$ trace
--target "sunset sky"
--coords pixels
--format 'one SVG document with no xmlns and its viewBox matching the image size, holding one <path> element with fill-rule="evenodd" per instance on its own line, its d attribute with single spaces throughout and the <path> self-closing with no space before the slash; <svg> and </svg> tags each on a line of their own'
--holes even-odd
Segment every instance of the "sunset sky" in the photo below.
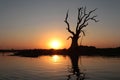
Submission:
<svg viewBox="0 0 120 80">
<path fill-rule="evenodd" d="M 44 48 L 46 49 L 51 48 L 50 44 L 53 40 L 57 40 L 60 42 L 61 46 L 60 48 L 68 48 L 70 45 L 71 40 L 66 40 L 70 34 L 68 33 L 66 29 L 67 25 L 64 22 L 65 16 L 68 9 L 69 9 L 69 22 L 71 26 L 73 29 L 76 25 L 77 15 L 77 8 L 81 7 L 82 6 L 86 6 L 88 11 L 97 8 L 98 8 L 94 14 L 98 15 L 97 19 L 101 20 L 97 23 L 93 22 L 90 21 L 89 25 L 83 30 L 86 32 L 86 35 L 83 39 L 82 45 L 94 46 L 99 47 L 116 47 L 120 46 L 120 0 L 0 0 L 0 49 L 25 49 Z M 80 38 L 79 41 L 80 43 Z"/>
</svg>

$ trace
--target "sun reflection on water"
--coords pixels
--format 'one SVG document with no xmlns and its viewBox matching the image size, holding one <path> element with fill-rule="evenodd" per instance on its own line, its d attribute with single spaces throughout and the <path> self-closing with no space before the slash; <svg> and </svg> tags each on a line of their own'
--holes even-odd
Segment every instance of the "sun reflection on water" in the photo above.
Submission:
<svg viewBox="0 0 120 80">
<path fill-rule="evenodd" d="M 52 60 L 54 63 L 59 62 L 60 58 L 58 55 L 53 55 L 52 58 Z"/>
</svg>

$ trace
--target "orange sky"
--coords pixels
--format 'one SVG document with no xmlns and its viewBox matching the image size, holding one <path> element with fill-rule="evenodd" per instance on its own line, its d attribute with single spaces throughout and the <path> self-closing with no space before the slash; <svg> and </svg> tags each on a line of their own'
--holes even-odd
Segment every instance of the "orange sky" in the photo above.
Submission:
<svg viewBox="0 0 120 80">
<path fill-rule="evenodd" d="M 75 0 L 65 0 L 52 0 L 48 1 L 44 0 L 28 0 L 30 1 L 24 0 L 17 1 L 13 0 L 4 0 L 0 2 L 0 49 L 25 49 L 44 48 L 46 49 L 51 48 L 50 45 L 51 40 L 59 40 L 61 44 L 61 48 L 68 48 L 70 45 L 71 40 L 65 40 L 71 35 L 67 32 L 66 28 L 67 26 L 64 22 L 65 16 L 68 9 L 69 9 L 69 22 L 72 30 L 73 28 L 74 30 L 74 26 L 76 26 L 77 14 L 77 8 L 82 6 L 80 5 L 87 6 L 88 11 L 89 10 L 96 8 L 98 8 L 94 14 L 97 14 L 100 21 L 98 23 L 90 22 L 88 26 L 84 29 L 86 35 L 83 39 L 82 45 L 94 46 L 99 47 L 116 47 L 120 46 L 120 25 L 120 21 L 119 23 L 120 18 L 119 13 L 120 15 L 120 9 L 119 11 L 120 5 L 119 6 L 120 0 L 110 0 L 112 1 L 106 0 L 81 0 L 83 1 Z M 80 43 L 80 38 L 78 42 Z"/>
</svg>

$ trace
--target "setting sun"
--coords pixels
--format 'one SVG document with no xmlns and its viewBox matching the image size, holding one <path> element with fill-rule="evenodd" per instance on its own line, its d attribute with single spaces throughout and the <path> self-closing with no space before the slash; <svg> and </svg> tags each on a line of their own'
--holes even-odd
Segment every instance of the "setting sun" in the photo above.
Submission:
<svg viewBox="0 0 120 80">
<path fill-rule="evenodd" d="M 54 40 L 50 42 L 50 47 L 54 49 L 60 49 L 62 44 L 59 40 Z"/>
</svg>

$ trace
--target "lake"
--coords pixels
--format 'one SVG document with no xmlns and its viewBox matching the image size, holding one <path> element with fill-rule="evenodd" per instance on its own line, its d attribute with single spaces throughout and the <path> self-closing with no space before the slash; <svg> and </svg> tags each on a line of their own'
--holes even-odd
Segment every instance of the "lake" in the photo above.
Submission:
<svg viewBox="0 0 120 80">
<path fill-rule="evenodd" d="M 27 57 L 11 56 L 0 54 L 0 80 L 78 80 L 76 79 L 81 80 L 120 80 L 120 58 L 118 57 L 110 57 L 92 56 L 81 56 L 77 57 L 71 56 L 73 57 L 58 55 L 52 55 L 40 56 L 36 58 Z"/>
</svg>

